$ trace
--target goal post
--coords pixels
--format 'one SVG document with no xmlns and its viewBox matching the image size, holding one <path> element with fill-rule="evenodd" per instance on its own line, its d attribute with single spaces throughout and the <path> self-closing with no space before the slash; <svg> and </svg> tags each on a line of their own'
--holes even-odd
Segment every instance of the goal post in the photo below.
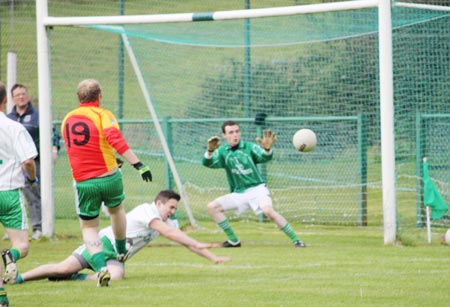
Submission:
<svg viewBox="0 0 450 307">
<path fill-rule="evenodd" d="M 184 187 L 182 183 L 170 151 L 160 123 L 159 122 L 158 118 L 146 86 L 144 79 L 138 65 L 136 57 L 125 33 L 121 33 L 121 37 L 128 54 L 139 83 L 141 89 L 148 108 L 152 118 L 165 154 L 165 155 L 179 191 L 181 198 L 184 203 L 187 214 L 190 224 L 194 227 L 199 227 L 193 215 L 189 205 L 189 200 Z"/>
<path fill-rule="evenodd" d="M 379 29 L 378 34 L 379 70 L 379 91 L 381 133 L 383 200 L 384 232 L 384 243 L 394 243 L 396 236 L 396 208 L 395 163 L 393 112 L 392 50 L 391 21 L 390 11 L 391 7 L 390 1 L 353 1 L 289 7 L 285 8 L 259 9 L 205 13 L 173 14 L 129 16 L 67 17 L 48 17 L 47 0 L 36 1 L 37 13 L 38 53 L 39 68 L 38 72 L 39 82 L 39 94 L 41 117 L 41 141 L 44 146 L 50 142 L 51 134 L 50 126 L 51 112 L 51 95 L 49 44 L 48 35 L 51 28 L 56 28 L 60 26 L 91 26 L 103 24 L 112 29 L 111 25 L 138 25 L 144 23 L 168 23 L 205 22 L 219 20 L 238 20 L 248 18 L 264 18 L 289 15 L 312 14 L 322 12 L 333 12 L 373 8 L 377 9 Z M 44 173 L 42 184 L 43 196 L 43 206 L 48 206 L 53 208 L 42 208 L 50 214 L 54 211 L 53 192 L 51 177 L 51 173 Z M 272 68 L 278 59 L 267 60 L 263 52 L 260 56 L 260 63 L 256 63 L 254 69 L 261 69 Z M 46 147 L 41 150 L 44 169 L 52 169 L 50 158 L 52 153 Z M 162 132 L 158 131 L 166 157 L 171 160 Z M 273 74 L 282 73 L 282 69 L 287 69 L 288 65 L 282 65 L 274 68 Z M 201 112 L 201 107 L 188 109 L 186 113 L 194 117 L 194 112 Z M 44 235 L 50 235 L 53 231 L 53 226 L 44 226 Z M 238 63 L 230 60 L 230 71 L 225 70 L 224 75 L 236 68 Z M 207 98 L 214 93 L 200 93 L 201 85 L 199 91 L 193 95 L 204 94 Z M 53 223 L 50 216 L 46 216 L 44 223 Z M 211 105 L 210 114 L 216 115 L 215 106 Z M 220 90 L 220 82 L 210 84 Z M 259 97 L 257 90 L 252 94 L 264 101 L 264 97 Z M 281 89 L 286 87 L 281 84 L 273 84 Z M 285 112 L 283 110 L 269 109 L 273 112 Z M 235 113 L 230 111 L 227 117 L 233 117 Z M 141 84 L 141 90 L 146 89 L 145 84 Z M 213 78 L 209 78 L 206 82 L 214 82 Z M 156 123 L 158 122 L 156 115 L 152 115 Z M 283 92 L 276 94 L 283 98 Z M 173 96 L 168 98 L 178 98 L 180 96 Z M 268 87 L 262 85 L 261 90 Z M 177 63 L 182 64 L 177 57 Z M 144 72 L 145 78 L 149 72 Z M 155 88 L 161 85 L 155 83 Z M 205 134 L 212 132 L 208 129 Z M 258 78 L 252 82 L 259 82 Z M 180 88 L 181 92 L 187 88 Z M 286 41 L 285 45 L 292 44 Z M 159 131 L 157 123 L 155 128 Z M 261 42 L 261 47 L 266 42 Z M 164 96 L 170 96 L 169 92 Z M 181 180 L 178 184 L 182 185 Z"/>
<path fill-rule="evenodd" d="M 38 71 L 38 88 L 40 105 L 39 112 L 39 122 L 40 157 L 41 175 L 40 181 L 41 193 L 42 219 L 42 232 L 44 236 L 49 237 L 53 236 L 55 228 L 55 206 L 54 201 L 53 178 L 52 147 L 52 112 L 51 107 L 52 103 L 51 98 L 50 66 L 48 32 L 48 27 L 43 23 L 48 14 L 48 4 L 47 0 L 42 0 L 42 2 L 36 0 L 36 18 Z"/>
</svg>

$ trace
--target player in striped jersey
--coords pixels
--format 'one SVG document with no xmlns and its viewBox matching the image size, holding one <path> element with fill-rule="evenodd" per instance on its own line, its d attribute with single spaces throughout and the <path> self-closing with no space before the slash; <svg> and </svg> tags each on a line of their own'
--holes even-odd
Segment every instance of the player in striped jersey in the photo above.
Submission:
<svg viewBox="0 0 450 307">
<path fill-rule="evenodd" d="M 115 151 L 129 162 L 141 175 L 143 180 L 148 182 L 152 181 L 152 175 L 149 168 L 142 163 L 129 147 L 120 131 L 118 123 L 114 115 L 108 110 L 101 107 L 102 95 L 102 90 L 98 80 L 87 79 L 78 83 L 77 94 L 79 102 L 79 107 L 73 110 L 66 115 L 62 123 L 61 130 L 65 143 L 74 181 L 77 213 L 79 217 L 84 242 L 93 260 L 94 271 L 99 272 L 97 287 L 107 286 L 111 277 L 107 270 L 100 238 L 98 234 L 99 216 L 102 204 L 107 207 L 113 231 L 116 238 L 115 242 L 118 253 L 122 255 L 126 255 L 126 220 L 123 202 L 124 198 L 122 175 L 115 156 Z"/>
</svg>

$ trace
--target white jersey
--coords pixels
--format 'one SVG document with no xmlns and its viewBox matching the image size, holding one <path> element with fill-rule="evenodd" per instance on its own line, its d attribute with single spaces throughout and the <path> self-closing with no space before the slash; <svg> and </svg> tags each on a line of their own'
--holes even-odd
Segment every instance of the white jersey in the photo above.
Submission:
<svg viewBox="0 0 450 307">
<path fill-rule="evenodd" d="M 126 214 L 127 226 L 126 234 L 127 240 L 127 248 L 129 252 L 128 259 L 149 243 L 160 235 L 160 233 L 149 227 L 150 222 L 156 219 L 163 221 L 154 202 L 151 204 L 146 203 L 139 205 Z M 100 237 L 107 236 L 115 248 L 115 240 L 112 228 L 110 225 L 109 227 L 102 229 L 99 233 Z M 170 219 L 165 222 L 168 226 L 176 228 L 175 227 Z"/>
<path fill-rule="evenodd" d="M 22 164 L 25 160 L 36 157 L 38 153 L 37 152 L 36 147 L 30 135 L 22 124 L 10 119 L 2 112 L 0 112 L 0 191 L 14 190 L 24 186 L 24 176 Z"/>
</svg>

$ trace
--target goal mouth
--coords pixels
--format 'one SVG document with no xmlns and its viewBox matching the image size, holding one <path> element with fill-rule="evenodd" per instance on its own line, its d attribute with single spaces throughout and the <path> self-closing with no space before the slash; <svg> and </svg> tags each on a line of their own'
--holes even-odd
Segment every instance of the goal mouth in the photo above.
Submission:
<svg viewBox="0 0 450 307">
<path fill-rule="evenodd" d="M 447 56 L 448 35 L 439 31 L 448 28 L 448 12 L 396 3 L 392 10 L 392 46 L 381 46 L 387 39 L 380 40 L 379 9 L 374 1 L 350 1 L 361 6 L 352 8 L 348 2 L 334 4 L 340 9 L 273 17 L 215 19 L 215 13 L 176 14 L 186 19 L 167 23 L 151 19 L 157 16 L 44 17 L 41 24 L 48 27 L 51 62 L 41 62 L 40 67 L 51 67 L 51 74 L 40 79 L 50 78 L 51 99 L 39 99 L 43 105 L 52 99 L 52 114 L 59 120 L 73 105 L 71 94 L 76 83 L 88 76 L 98 78 L 104 86 L 104 104 L 119 115 L 124 132 L 135 150 L 150 160 L 159 171 L 159 178 L 164 178 L 155 189 L 165 186 L 189 188 L 187 194 L 192 203 L 193 215 L 208 218 L 205 206 L 217 190 L 223 191 L 227 184 L 224 173 L 204 170 L 198 162 L 205 149 L 205 142 L 211 135 L 220 135 L 220 123 L 226 119 L 232 119 L 242 124 L 243 140 L 253 140 L 265 127 L 277 132 L 274 160 L 263 170 L 270 187 L 278 197 L 280 212 L 289 212 L 288 218 L 298 222 L 348 224 L 350 219 L 359 225 L 369 223 L 395 228 L 396 194 L 400 196 L 398 212 L 402 217 L 401 222 L 412 226 L 423 217 L 420 212 L 421 187 L 415 159 L 419 154 L 416 132 L 416 114 L 410 110 L 432 109 L 442 113 L 449 78 L 444 65 L 434 65 Z M 291 144 L 293 132 L 306 126 L 317 133 L 318 145 L 309 156 L 299 156 Z M 298 218 L 321 208 L 332 208 L 339 213 L 321 214 L 327 219 Z M 140 202 L 148 192 L 130 183 L 132 202 Z M 173 172 L 167 164 L 168 151 L 172 157 L 181 184 L 173 185 Z M 393 149 L 387 164 L 383 161 L 381 148 Z M 255 115 L 268 114 L 263 123 L 255 126 Z M 381 111 L 380 101 L 393 108 L 395 95 L 395 108 Z M 303 198 L 302 206 L 298 206 L 298 197 L 304 193 L 309 196 Z M 436 156 L 438 144 L 428 146 Z M 386 85 L 396 85 L 391 94 L 386 89 Z M 147 112 L 145 104 L 153 106 L 154 112 Z M 135 59 L 131 60 L 127 48 L 131 48 Z M 379 173 L 385 164 L 393 166 Z M 389 204 L 383 213 L 382 202 Z M 383 53 L 387 50 L 394 51 L 390 56 Z M 392 219 L 384 221 L 385 212 Z M 392 76 L 388 68 L 393 63 Z M 381 62 L 381 58 L 395 61 Z M 132 22 L 120 22 L 138 18 Z"/>
</svg>

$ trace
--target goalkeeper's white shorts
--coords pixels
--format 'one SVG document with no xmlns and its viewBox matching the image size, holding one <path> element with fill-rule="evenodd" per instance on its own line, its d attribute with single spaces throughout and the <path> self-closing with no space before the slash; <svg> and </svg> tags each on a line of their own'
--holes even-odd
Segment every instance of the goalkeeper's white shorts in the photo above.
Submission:
<svg viewBox="0 0 450 307">
<path fill-rule="evenodd" d="M 265 184 L 262 184 L 255 187 L 250 188 L 241 193 L 231 193 L 217 198 L 215 201 L 219 203 L 221 207 L 224 211 L 234 211 L 235 215 L 239 215 L 249 209 L 252 209 L 256 216 L 263 213 L 261 208 L 268 206 L 272 206 L 272 200 L 270 196 L 270 192 Z"/>
</svg>

